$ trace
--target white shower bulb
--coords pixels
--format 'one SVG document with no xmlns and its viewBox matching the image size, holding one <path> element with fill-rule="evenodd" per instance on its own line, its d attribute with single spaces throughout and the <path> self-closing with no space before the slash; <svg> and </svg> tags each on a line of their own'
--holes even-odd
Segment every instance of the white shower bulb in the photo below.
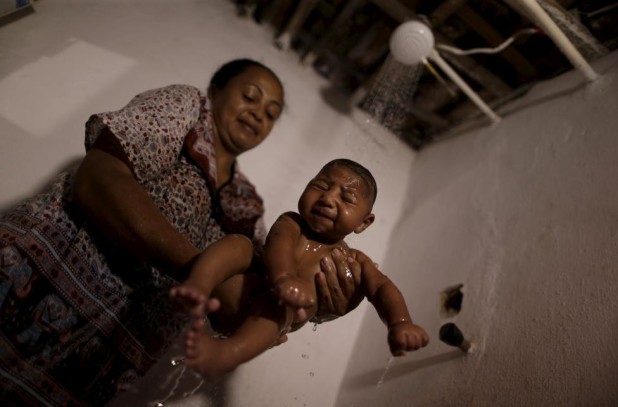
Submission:
<svg viewBox="0 0 618 407">
<path fill-rule="evenodd" d="M 424 24 L 418 21 L 408 21 L 398 26 L 390 37 L 390 49 L 395 59 L 401 63 L 408 65 L 414 65 L 419 63 L 428 57 L 434 46 L 434 37 L 430 29 Z"/>
</svg>

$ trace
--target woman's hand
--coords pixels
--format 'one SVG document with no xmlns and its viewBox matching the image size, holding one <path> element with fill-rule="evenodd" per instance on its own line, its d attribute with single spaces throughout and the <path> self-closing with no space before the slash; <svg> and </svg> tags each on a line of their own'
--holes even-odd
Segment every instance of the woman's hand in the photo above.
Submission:
<svg viewBox="0 0 618 407">
<path fill-rule="evenodd" d="M 332 253 L 332 260 L 326 257 L 321 260 L 321 273 L 316 273 L 316 282 L 318 306 L 319 314 L 311 320 L 318 323 L 325 322 L 346 314 L 358 306 L 363 299 L 363 295 L 354 295 L 358 290 L 361 280 L 361 265 L 354 259 L 350 256 L 346 256 L 340 249 L 334 249 Z"/>
</svg>

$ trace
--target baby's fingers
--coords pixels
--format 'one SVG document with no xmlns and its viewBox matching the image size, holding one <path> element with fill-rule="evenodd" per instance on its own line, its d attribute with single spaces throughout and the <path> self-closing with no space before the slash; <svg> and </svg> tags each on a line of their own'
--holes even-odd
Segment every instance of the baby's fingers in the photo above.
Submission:
<svg viewBox="0 0 618 407">
<path fill-rule="evenodd" d="M 426 332 L 423 331 L 419 332 L 409 333 L 409 339 L 410 349 L 408 350 L 417 350 L 427 345 L 429 341 L 429 338 Z"/>
<path fill-rule="evenodd" d="M 389 347 L 392 355 L 396 357 L 405 355 L 405 352 L 412 350 L 409 347 L 407 335 L 404 333 L 399 333 L 395 335 L 389 335 Z"/>
</svg>

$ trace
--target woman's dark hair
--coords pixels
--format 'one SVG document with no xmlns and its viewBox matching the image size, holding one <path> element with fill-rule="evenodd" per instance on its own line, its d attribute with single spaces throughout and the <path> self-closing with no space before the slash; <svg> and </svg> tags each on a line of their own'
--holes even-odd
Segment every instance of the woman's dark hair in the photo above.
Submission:
<svg viewBox="0 0 618 407">
<path fill-rule="evenodd" d="M 371 172 L 366 168 L 360 164 L 352 160 L 343 158 L 339 158 L 331 161 L 324 165 L 323 170 L 337 165 L 346 167 L 361 177 L 367 186 L 368 187 L 371 200 L 372 207 L 377 197 L 377 184 Z"/>
<path fill-rule="evenodd" d="M 223 89 L 228 83 L 232 79 L 241 74 L 250 67 L 259 67 L 271 73 L 277 80 L 282 90 L 283 90 L 283 86 L 278 76 L 269 68 L 261 63 L 251 59 L 244 58 L 242 59 L 237 59 L 226 63 L 219 68 L 212 77 L 209 85 L 214 86 L 218 89 Z"/>
</svg>

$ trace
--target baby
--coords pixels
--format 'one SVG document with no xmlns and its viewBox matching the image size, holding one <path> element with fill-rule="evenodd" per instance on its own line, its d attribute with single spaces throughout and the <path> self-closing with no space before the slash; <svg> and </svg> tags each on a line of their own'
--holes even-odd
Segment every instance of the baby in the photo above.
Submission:
<svg viewBox="0 0 618 407">
<path fill-rule="evenodd" d="M 347 159 L 336 159 L 326 164 L 308 184 L 299 199 L 298 213 L 288 212 L 281 215 L 269 231 L 262 260 L 269 284 L 246 284 L 251 275 L 243 272 L 251 265 L 253 250 L 250 240 L 236 234 L 228 236 L 210 246 L 196 260 L 188 279 L 170 291 L 171 300 L 183 306 L 194 319 L 185 339 L 186 355 L 185 364 L 205 376 L 215 376 L 230 371 L 273 346 L 282 334 L 299 329 L 308 319 L 322 317 L 316 299 L 315 275 L 320 272 L 320 261 L 334 250 L 339 250 L 360 264 L 361 272 L 356 276 L 350 272 L 347 277 L 359 279 L 350 303 L 358 302 L 359 297 L 366 297 L 373 305 L 388 329 L 388 344 L 394 357 L 426 346 L 429 339 L 423 328 L 413 323 L 402 294 L 389 278 L 380 272 L 374 262 L 362 252 L 351 248 L 343 240 L 350 233 L 361 233 L 374 222 L 375 216 L 371 211 L 377 195 L 377 186 L 371 173 L 358 163 Z M 208 300 L 212 293 L 221 299 L 222 306 L 211 315 L 215 328 L 230 335 L 224 339 L 213 338 L 204 331 L 204 312 L 215 310 L 219 304 Z M 247 286 L 253 287 L 248 294 Z"/>
</svg>

